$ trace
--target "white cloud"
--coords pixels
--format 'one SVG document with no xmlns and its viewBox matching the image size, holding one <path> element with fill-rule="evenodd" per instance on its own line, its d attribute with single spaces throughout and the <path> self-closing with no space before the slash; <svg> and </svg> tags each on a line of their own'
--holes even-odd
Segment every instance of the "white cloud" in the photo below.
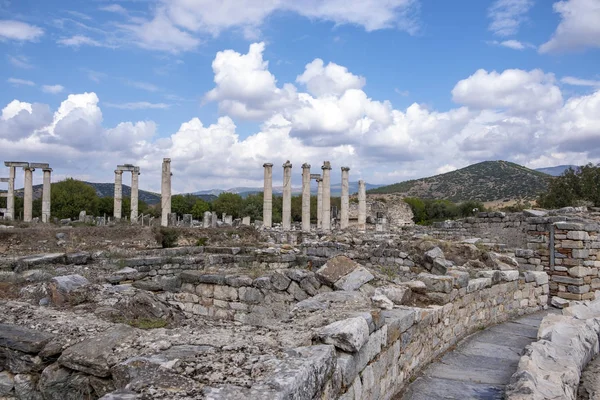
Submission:
<svg viewBox="0 0 600 400">
<path fill-rule="evenodd" d="M 489 26 L 489 30 L 499 36 L 508 36 L 515 35 L 518 31 L 521 24 L 527 19 L 526 16 L 527 13 L 533 5 L 533 0 L 496 0 L 489 9 L 488 14 L 492 21 Z"/>
<path fill-rule="evenodd" d="M 15 86 L 35 86 L 35 84 L 33 81 L 16 78 L 12 78 L 12 77 L 8 79 L 7 78 L 7 82 Z"/>
<path fill-rule="evenodd" d="M 24 110 L 31 114 L 32 112 L 32 106 L 30 103 L 22 102 L 14 100 L 6 106 L 2 111 L 1 119 L 6 120 L 13 118 L 17 115 Z"/>
<path fill-rule="evenodd" d="M 350 24 L 361 26 L 367 31 L 391 28 L 399 29 L 415 35 L 419 27 L 416 17 L 419 7 L 418 0 L 308 0 L 301 2 L 293 0 L 224 0 L 217 2 L 210 0 L 161 0 L 155 10 L 154 16 L 148 20 L 136 20 L 132 23 L 119 26 L 131 34 L 137 45 L 144 48 L 173 52 L 193 50 L 201 43 L 198 36 L 207 35 L 216 36 L 227 29 L 238 29 L 248 39 L 253 40 L 260 36 L 260 27 L 268 17 L 279 11 L 293 12 L 307 18 L 330 21 L 338 25 Z"/>
<path fill-rule="evenodd" d="M 561 82 L 569 85 L 578 86 L 583 86 L 596 87 L 600 88 L 600 80 L 594 80 L 575 78 L 577 77 L 566 76 L 561 79 Z"/>
<path fill-rule="evenodd" d="M 522 42 L 517 40 L 508 40 L 504 41 L 496 41 L 488 42 L 494 45 L 510 48 L 516 50 L 524 50 L 528 48 L 533 49 L 535 49 L 535 46 L 529 43 Z"/>
<path fill-rule="evenodd" d="M 125 83 L 129 86 L 150 92 L 156 92 L 160 90 L 160 88 L 153 84 L 145 82 L 137 81 L 125 80 Z"/>
<path fill-rule="evenodd" d="M 551 39 L 540 46 L 539 52 L 544 53 L 578 51 L 588 48 L 596 48 L 600 47 L 600 3 L 598 0 L 567 0 L 557 2 L 553 4 L 554 11 L 561 14 L 561 21 L 558 26 Z"/>
<path fill-rule="evenodd" d="M 546 74 L 538 69 L 527 72 L 522 70 L 514 69 L 505 70 L 501 73 L 494 71 L 490 72 L 480 69 L 468 78 L 458 82 L 452 91 L 453 100 L 458 103 L 481 109 L 488 108 L 494 108 L 509 109 L 516 112 L 528 112 L 538 110 L 556 109 L 562 105 L 562 95 L 559 88 L 555 84 L 555 80 L 553 74 Z"/>
<path fill-rule="evenodd" d="M 125 8 L 118 4 L 113 4 L 99 8 L 99 10 L 103 11 L 116 13 L 120 14 L 127 15 L 127 11 Z"/>
<path fill-rule="evenodd" d="M 30 62 L 28 57 L 21 55 L 14 56 L 8 55 L 7 56 L 7 57 L 9 61 L 12 65 L 16 67 L 25 69 L 29 69 L 33 68 L 33 66 Z"/>
<path fill-rule="evenodd" d="M 87 36 L 81 35 L 76 35 L 66 38 L 59 39 L 57 42 L 58 43 L 65 46 L 73 47 L 77 48 L 82 46 L 103 47 L 111 47 L 100 42 Z"/>
<path fill-rule="evenodd" d="M 160 103 L 152 103 L 144 101 L 140 102 L 118 103 L 120 104 L 114 103 L 104 102 L 103 104 L 109 107 L 121 109 L 135 110 L 144 109 L 166 109 L 170 107 L 170 104 Z"/>
<path fill-rule="evenodd" d="M 0 20 L 0 41 L 5 40 L 30 41 L 34 41 L 38 39 L 43 35 L 44 31 L 39 27 L 22 22 L 13 20 Z"/>
<path fill-rule="evenodd" d="M 57 84 L 58 85 L 43 85 L 42 87 L 42 91 L 46 93 L 56 94 L 61 93 L 64 89 L 65 88 L 61 85 Z"/>
<path fill-rule="evenodd" d="M 365 84 L 365 78 L 360 76 L 353 75 L 346 68 L 331 62 L 325 67 L 322 59 L 316 59 L 306 65 L 304 73 L 296 78 L 296 82 L 306 85 L 308 92 L 316 96 L 320 96 L 329 94 L 338 95 L 343 94 L 346 90 L 353 89 L 361 89 Z"/>
</svg>

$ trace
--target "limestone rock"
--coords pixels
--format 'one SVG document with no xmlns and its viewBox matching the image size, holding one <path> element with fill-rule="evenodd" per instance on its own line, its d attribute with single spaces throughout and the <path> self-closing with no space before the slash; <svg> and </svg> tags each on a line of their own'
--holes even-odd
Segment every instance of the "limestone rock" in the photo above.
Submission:
<svg viewBox="0 0 600 400">
<path fill-rule="evenodd" d="M 553 296 L 550 304 L 555 307 L 561 309 L 569 306 L 570 301 L 559 297 L 557 296 Z"/>
<path fill-rule="evenodd" d="M 371 299 L 374 305 L 382 309 L 389 310 L 393 309 L 394 303 L 388 298 L 385 295 L 381 294 L 375 294 Z"/>
<path fill-rule="evenodd" d="M 382 295 L 391 300 L 393 304 L 400 305 L 405 304 L 410 300 L 412 292 L 409 287 L 395 286 L 385 286 L 375 289 L 375 295 Z"/>
<path fill-rule="evenodd" d="M 137 333 L 136 329 L 126 325 L 120 324 L 92 338 L 86 340 L 68 348 L 64 351 L 58 360 L 59 364 L 68 368 L 100 377 L 108 377 L 110 374 L 110 367 L 116 363 L 113 347 L 126 343 L 134 338 Z"/>
<path fill-rule="evenodd" d="M 3 371 L 1 372 L 0 373 L 0 396 L 5 396 L 10 393 L 10 392 L 14 387 L 14 375 L 7 371 Z"/>
<path fill-rule="evenodd" d="M 360 266 L 355 269 L 349 274 L 344 276 L 334 283 L 334 287 L 339 290 L 350 291 L 359 289 L 363 285 L 368 282 L 374 279 L 374 276 L 364 267 Z"/>
<path fill-rule="evenodd" d="M 316 339 L 324 343 L 333 345 L 342 350 L 352 353 L 358 352 L 368 339 L 369 335 L 369 328 L 366 320 L 361 317 L 355 317 L 344 320 L 338 321 L 318 329 L 315 335 Z"/>
<path fill-rule="evenodd" d="M 427 287 L 425 283 L 419 280 L 414 280 L 416 281 L 410 281 L 401 283 L 400 285 L 405 286 L 407 286 L 412 292 L 422 294 L 426 293 L 427 289 Z"/>
<path fill-rule="evenodd" d="M 328 260 L 326 264 L 316 271 L 316 276 L 325 284 L 331 286 L 342 277 L 349 274 L 361 265 L 345 256 L 337 256 Z"/>
<path fill-rule="evenodd" d="M 4 347 L 26 353 L 32 353 L 36 354 L 41 351 L 48 342 L 55 336 L 48 333 L 38 331 L 17 325 L 7 324 L 0 324 L 0 347 Z"/>
<path fill-rule="evenodd" d="M 37 376 L 30 374 L 18 374 L 14 376 L 14 390 L 17 398 L 21 399 L 34 400 L 42 400 L 43 398 L 40 392 L 36 389 L 37 381 Z"/>
<path fill-rule="evenodd" d="M 435 259 L 439 258 L 444 259 L 445 257 L 443 252 L 439 247 L 435 247 L 425 252 L 424 257 L 425 255 L 425 260 L 431 263 L 433 263 Z"/>
<path fill-rule="evenodd" d="M 424 273 L 420 273 L 416 278 L 426 284 L 427 290 L 434 292 L 449 293 L 452 291 L 453 282 L 453 278 L 450 276 L 441 276 L 430 274 Z"/>
<path fill-rule="evenodd" d="M 344 306 L 357 309 L 369 306 L 369 301 L 362 293 L 355 291 L 335 291 L 331 292 L 321 293 L 315 296 L 299 302 L 295 305 L 293 311 L 299 311 L 304 310 L 309 311 L 313 311 L 321 309 L 326 309 L 333 307 L 338 308 Z"/>
<path fill-rule="evenodd" d="M 487 265 L 493 269 L 500 270 L 512 270 L 517 269 L 519 265 L 517 261 L 513 258 L 507 255 L 493 252 L 488 252 L 488 258 Z"/>
</svg>

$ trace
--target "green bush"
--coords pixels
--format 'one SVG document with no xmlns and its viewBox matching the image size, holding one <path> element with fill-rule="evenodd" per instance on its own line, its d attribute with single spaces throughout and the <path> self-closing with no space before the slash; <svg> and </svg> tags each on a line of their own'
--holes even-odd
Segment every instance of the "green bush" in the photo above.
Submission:
<svg viewBox="0 0 600 400">
<path fill-rule="evenodd" d="M 569 168 L 560 176 L 555 178 L 551 181 L 547 191 L 539 196 L 537 200 L 538 205 L 545 208 L 560 208 L 568 206 L 575 206 L 587 203 L 600 207 L 600 164 L 594 165 L 590 163 L 586 165 L 578 167 L 575 169 Z"/>
<path fill-rule="evenodd" d="M 179 235 L 178 231 L 174 228 L 159 227 L 154 229 L 154 233 L 156 241 L 161 244 L 162 248 L 171 248 L 177 246 L 177 242 Z"/>
<path fill-rule="evenodd" d="M 424 225 L 428 225 L 435 221 L 471 216 L 480 211 L 485 211 L 485 207 L 481 202 L 473 201 L 469 201 L 458 204 L 458 205 L 448 200 L 440 200 L 413 198 L 405 198 L 404 201 L 410 206 L 413 213 L 413 221 L 417 224 Z"/>
</svg>

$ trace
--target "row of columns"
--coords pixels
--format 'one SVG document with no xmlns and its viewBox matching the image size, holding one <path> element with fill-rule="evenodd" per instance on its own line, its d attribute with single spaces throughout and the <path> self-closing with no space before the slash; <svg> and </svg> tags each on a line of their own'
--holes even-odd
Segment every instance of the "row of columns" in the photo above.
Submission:
<svg viewBox="0 0 600 400">
<path fill-rule="evenodd" d="M 138 215 L 139 184 L 140 167 L 129 164 L 119 165 L 115 171 L 114 198 L 114 218 L 119 221 L 122 217 L 122 202 L 123 198 L 122 189 L 122 176 L 123 172 L 128 171 L 132 172 L 131 181 L 131 187 L 130 204 L 131 202 L 130 220 L 133 224 L 137 221 Z"/>
<path fill-rule="evenodd" d="M 4 194 L 7 199 L 7 206 L 3 217 L 8 220 L 15 220 L 15 182 L 16 168 L 23 168 L 24 172 L 24 199 L 23 222 L 31 222 L 33 219 L 32 205 L 33 201 L 33 173 L 36 168 L 42 169 L 43 173 L 42 206 L 42 222 L 46 223 L 50 221 L 51 209 L 51 174 L 52 170 L 47 163 L 35 163 L 8 161 L 4 163 L 9 169 L 9 177 L 1 180 L 8 182 L 8 191 Z"/>
<path fill-rule="evenodd" d="M 311 165 L 306 163 L 302 165 L 302 231 L 310 232 L 310 183 L 313 178 L 318 182 L 317 201 L 317 228 L 326 231 L 331 231 L 331 197 L 330 184 L 331 165 L 329 161 L 324 161 L 322 168 L 322 175 L 312 175 L 310 171 Z M 283 165 L 283 188 L 282 211 L 282 226 L 284 230 L 291 230 L 291 201 L 292 187 L 291 178 L 292 164 L 288 160 Z M 263 217 L 263 226 L 272 228 L 272 170 L 273 164 L 265 162 L 264 166 Z M 347 229 L 349 225 L 349 167 L 341 167 L 342 181 L 340 229 Z M 363 231 L 366 227 L 366 198 L 365 183 L 361 180 L 359 184 L 359 229 Z"/>
</svg>

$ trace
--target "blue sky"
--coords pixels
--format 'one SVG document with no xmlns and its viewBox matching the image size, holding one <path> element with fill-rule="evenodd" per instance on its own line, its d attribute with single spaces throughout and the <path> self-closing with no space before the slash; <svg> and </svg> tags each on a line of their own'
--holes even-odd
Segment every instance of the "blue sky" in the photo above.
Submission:
<svg viewBox="0 0 600 400">
<path fill-rule="evenodd" d="M 351 167 L 351 180 L 362 178 L 373 183 L 388 183 L 445 172 L 487 159 L 505 159 L 533 167 L 572 163 L 599 162 L 600 138 L 600 0 L 475 0 L 453 1 L 413 0 L 307 0 L 301 3 L 288 0 L 225 0 L 217 4 L 209 0 L 87 1 L 0 0 L 0 110 L 0 158 L 52 163 L 56 179 L 71 176 L 98 181 L 110 181 L 115 164 L 132 163 L 142 166 L 141 186 L 158 190 L 161 157 L 172 157 L 175 191 L 261 185 L 263 162 L 280 164 L 289 158 L 297 167 L 309 161 L 316 170 L 326 158 L 334 165 L 334 180 L 343 164 Z M 294 183 L 299 183 L 300 168 L 295 168 Z"/>
</svg>

